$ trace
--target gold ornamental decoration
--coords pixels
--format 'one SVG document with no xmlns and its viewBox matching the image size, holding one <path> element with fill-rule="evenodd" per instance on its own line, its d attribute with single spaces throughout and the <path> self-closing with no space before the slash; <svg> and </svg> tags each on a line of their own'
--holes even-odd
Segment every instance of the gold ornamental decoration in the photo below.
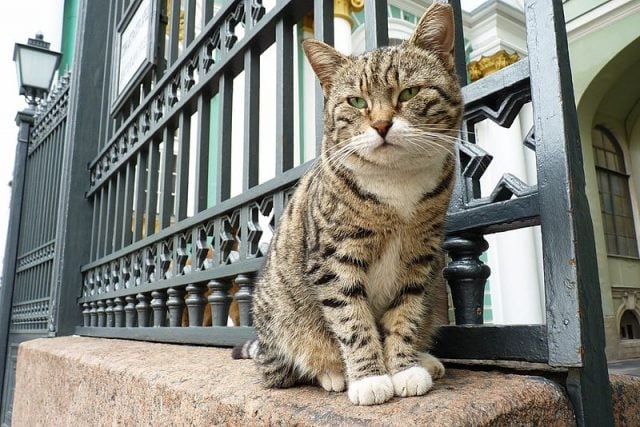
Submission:
<svg viewBox="0 0 640 427">
<path fill-rule="evenodd" d="M 471 81 L 476 81 L 483 77 L 490 75 L 518 61 L 520 58 L 519 54 L 515 52 L 509 55 L 505 50 L 501 50 L 490 56 L 481 56 L 480 60 L 471 61 L 467 67 Z"/>
<path fill-rule="evenodd" d="M 353 21 L 351 16 L 351 12 L 358 12 L 362 10 L 364 6 L 364 0 L 334 0 L 334 16 L 340 18 L 347 20 L 353 26 Z"/>
<path fill-rule="evenodd" d="M 349 22 L 353 27 L 353 20 L 351 16 L 351 12 L 360 12 L 364 7 L 364 0 L 334 0 L 334 17 L 343 19 Z M 314 32 L 313 14 L 309 14 L 303 17 L 303 30 L 306 32 Z"/>
</svg>

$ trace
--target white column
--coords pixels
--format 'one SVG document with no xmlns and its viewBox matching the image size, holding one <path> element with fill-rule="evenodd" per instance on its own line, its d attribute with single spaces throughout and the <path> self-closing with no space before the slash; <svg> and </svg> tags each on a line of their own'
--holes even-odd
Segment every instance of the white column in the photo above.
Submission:
<svg viewBox="0 0 640 427">
<path fill-rule="evenodd" d="M 541 307 L 545 307 L 544 273 L 543 266 L 543 258 L 541 232 L 540 225 L 532 228 L 536 256 L 536 260 L 538 275 L 538 283 Z M 531 185 L 537 184 L 537 170 L 536 155 L 535 151 L 529 149 L 523 146 L 523 149 L 527 171 L 527 183 Z M 526 137 L 533 125 L 533 108 L 531 103 L 527 103 L 522 108 L 518 117 L 521 125 L 522 137 L 522 141 Z M 546 313 L 542 314 L 544 320 Z"/>
<path fill-rule="evenodd" d="M 316 136 L 315 129 L 315 86 L 316 78 L 308 60 L 305 57 L 303 64 L 303 99 L 304 115 L 303 119 L 304 149 L 304 162 L 309 161 L 315 157 Z M 314 38 L 313 30 L 308 27 L 304 27 L 303 39 Z"/>
<path fill-rule="evenodd" d="M 492 271 L 490 279 L 495 322 L 506 324 L 518 324 L 543 323 L 544 319 L 541 291 L 539 284 L 538 264 L 535 243 L 534 230 L 527 228 L 486 236 L 491 246 L 488 255 L 488 263 Z M 503 173 L 508 172 L 523 180 L 528 181 L 527 167 L 524 152 L 522 131 L 519 119 L 515 120 L 511 128 L 503 128 L 488 120 L 477 125 L 476 136 L 479 145 L 495 156 L 492 162 L 481 180 L 482 196 L 489 196 Z"/>
<path fill-rule="evenodd" d="M 340 52 L 344 54 L 348 55 L 352 53 L 352 40 L 351 21 L 348 20 L 341 16 L 334 16 L 334 36 L 335 48 Z"/>
</svg>

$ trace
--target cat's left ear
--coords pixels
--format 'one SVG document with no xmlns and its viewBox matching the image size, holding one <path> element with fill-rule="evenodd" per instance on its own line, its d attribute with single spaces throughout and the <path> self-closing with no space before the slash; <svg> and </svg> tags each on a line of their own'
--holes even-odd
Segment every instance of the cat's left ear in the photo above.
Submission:
<svg viewBox="0 0 640 427">
<path fill-rule="evenodd" d="M 331 87 L 333 78 L 337 70 L 347 63 L 348 58 L 329 45 L 317 40 L 309 39 L 303 41 L 302 46 L 307 57 L 325 92 Z"/>
<path fill-rule="evenodd" d="M 453 55 L 455 36 L 455 30 L 453 10 L 449 4 L 433 3 L 426 11 L 418 22 L 414 33 L 408 42 L 419 48 L 429 51 L 435 51 L 444 54 Z"/>
</svg>

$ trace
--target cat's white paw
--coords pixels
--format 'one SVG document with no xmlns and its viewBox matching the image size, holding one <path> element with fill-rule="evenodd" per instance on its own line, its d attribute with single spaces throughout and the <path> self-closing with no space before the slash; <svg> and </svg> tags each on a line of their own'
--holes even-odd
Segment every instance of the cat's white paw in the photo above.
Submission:
<svg viewBox="0 0 640 427">
<path fill-rule="evenodd" d="M 443 377 L 445 373 L 445 368 L 443 364 L 435 357 L 428 353 L 424 352 L 418 353 L 420 365 L 426 369 L 427 369 L 433 380 L 435 380 Z"/>
<path fill-rule="evenodd" d="M 377 376 L 366 377 L 349 384 L 348 391 L 349 398 L 354 404 L 363 405 L 372 405 L 384 403 L 393 397 L 394 393 L 394 388 L 391 379 L 388 375 L 381 375 Z"/>
<path fill-rule="evenodd" d="M 431 376 L 427 370 L 421 366 L 415 366 L 399 372 L 391 377 L 396 396 L 404 397 L 424 395 L 431 388 L 433 383 Z"/>
<path fill-rule="evenodd" d="M 341 392 L 345 390 L 345 381 L 344 377 L 342 373 L 330 372 L 326 372 L 321 374 L 317 377 L 318 381 L 323 388 L 328 391 Z"/>
</svg>

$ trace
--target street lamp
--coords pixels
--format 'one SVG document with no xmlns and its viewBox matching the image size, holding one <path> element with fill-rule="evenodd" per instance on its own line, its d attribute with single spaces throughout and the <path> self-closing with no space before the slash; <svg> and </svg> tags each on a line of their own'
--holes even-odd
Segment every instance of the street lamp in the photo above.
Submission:
<svg viewBox="0 0 640 427">
<path fill-rule="evenodd" d="M 18 43 L 15 44 L 13 60 L 16 62 L 18 81 L 20 88 L 20 94 L 24 95 L 30 106 L 35 106 L 37 103 L 36 99 L 45 97 L 50 88 L 54 73 L 60 62 L 61 53 L 49 50 L 50 43 L 44 41 L 42 33 L 36 34 L 35 39 L 29 38 L 26 45 Z"/>
</svg>

